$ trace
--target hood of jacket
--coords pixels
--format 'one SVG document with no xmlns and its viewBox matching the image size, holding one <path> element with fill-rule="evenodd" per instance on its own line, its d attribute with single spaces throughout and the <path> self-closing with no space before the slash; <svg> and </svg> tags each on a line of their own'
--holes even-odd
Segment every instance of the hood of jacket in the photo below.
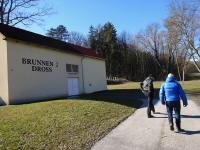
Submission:
<svg viewBox="0 0 200 150">
<path fill-rule="evenodd" d="M 173 76 L 169 77 L 167 77 L 166 82 L 176 82 L 176 78 Z"/>
</svg>

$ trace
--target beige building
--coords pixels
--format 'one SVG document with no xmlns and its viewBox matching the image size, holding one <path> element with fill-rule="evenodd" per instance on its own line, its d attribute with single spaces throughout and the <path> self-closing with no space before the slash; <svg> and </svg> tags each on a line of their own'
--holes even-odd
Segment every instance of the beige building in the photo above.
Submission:
<svg viewBox="0 0 200 150">
<path fill-rule="evenodd" d="M 90 49 L 63 42 L 34 33 L 6 25 L 0 24 L 0 73 L 0 104 L 17 104 L 56 98 L 64 97 L 105 90 L 107 89 L 106 79 L 105 62 L 103 58 Z"/>
</svg>

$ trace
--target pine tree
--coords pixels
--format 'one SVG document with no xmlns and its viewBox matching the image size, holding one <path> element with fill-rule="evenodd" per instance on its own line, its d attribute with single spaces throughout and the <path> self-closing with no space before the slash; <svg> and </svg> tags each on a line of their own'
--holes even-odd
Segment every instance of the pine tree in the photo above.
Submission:
<svg viewBox="0 0 200 150">
<path fill-rule="evenodd" d="M 53 38 L 58 40 L 65 41 L 68 39 L 69 35 L 69 33 L 65 26 L 61 25 L 60 25 L 56 28 L 50 28 L 50 30 L 48 30 L 46 35 L 49 37 Z"/>
<path fill-rule="evenodd" d="M 90 26 L 89 31 L 88 39 L 89 43 L 89 45 L 92 49 L 96 50 L 97 47 L 96 42 L 97 38 L 95 33 L 96 31 L 96 29 L 92 26 Z"/>
<path fill-rule="evenodd" d="M 118 76 L 119 68 L 118 57 L 119 59 L 120 54 L 117 48 L 117 32 L 113 24 L 109 22 L 103 26 L 103 35 L 102 50 L 105 56 L 106 60 L 107 76 L 112 76 L 110 77 L 117 76 Z"/>
</svg>

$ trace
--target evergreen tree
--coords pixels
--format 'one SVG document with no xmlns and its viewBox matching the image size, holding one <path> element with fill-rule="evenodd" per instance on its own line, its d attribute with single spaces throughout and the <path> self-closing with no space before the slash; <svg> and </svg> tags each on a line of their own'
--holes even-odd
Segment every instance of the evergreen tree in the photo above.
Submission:
<svg viewBox="0 0 200 150">
<path fill-rule="evenodd" d="M 103 36 L 102 47 L 102 51 L 105 57 L 106 61 L 107 72 L 107 76 L 112 76 L 110 77 L 117 76 L 118 76 L 119 68 L 118 58 L 120 57 L 120 54 L 117 48 L 117 32 L 113 24 L 109 22 L 103 26 L 103 31 L 102 38 Z"/>
<path fill-rule="evenodd" d="M 96 29 L 92 26 L 91 25 L 89 29 L 88 42 L 89 40 L 89 45 L 92 49 L 96 50 L 97 46 L 96 45 L 97 40 L 96 33 Z"/>
<path fill-rule="evenodd" d="M 120 52 L 117 47 L 117 32 L 113 24 L 109 22 L 102 26 L 104 27 L 99 26 L 95 28 L 92 26 L 90 27 L 89 32 L 88 41 L 89 39 L 90 47 L 93 49 L 98 53 L 104 56 L 104 57 L 106 61 L 106 68 L 107 76 L 111 77 L 119 75 L 120 71 L 119 59 L 121 55 Z"/>
<path fill-rule="evenodd" d="M 103 36 L 103 29 L 100 24 L 99 26 L 95 28 L 92 26 L 91 26 L 89 30 L 89 34 L 88 39 L 90 47 L 96 51 L 96 53 L 100 54 L 104 56 L 105 56 L 102 50 L 102 45 L 103 39 L 102 34 Z"/>
<path fill-rule="evenodd" d="M 69 35 L 69 33 L 65 26 L 61 25 L 60 25 L 56 28 L 50 28 L 50 30 L 48 30 L 46 35 L 49 37 L 53 38 L 58 40 L 65 41 L 68 39 Z"/>
</svg>

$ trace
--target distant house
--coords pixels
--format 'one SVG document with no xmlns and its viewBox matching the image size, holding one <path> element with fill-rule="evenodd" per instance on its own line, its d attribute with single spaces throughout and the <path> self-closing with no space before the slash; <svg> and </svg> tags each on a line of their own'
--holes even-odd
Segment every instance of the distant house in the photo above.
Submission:
<svg viewBox="0 0 200 150">
<path fill-rule="evenodd" d="M 0 25 L 0 104 L 15 104 L 31 102 L 55 98 L 64 97 L 86 93 L 90 93 L 107 89 L 105 65 L 105 60 L 100 55 L 96 54 L 94 50 L 78 46 L 57 40 L 41 35 L 17 28 L 1 24 Z"/>
</svg>

